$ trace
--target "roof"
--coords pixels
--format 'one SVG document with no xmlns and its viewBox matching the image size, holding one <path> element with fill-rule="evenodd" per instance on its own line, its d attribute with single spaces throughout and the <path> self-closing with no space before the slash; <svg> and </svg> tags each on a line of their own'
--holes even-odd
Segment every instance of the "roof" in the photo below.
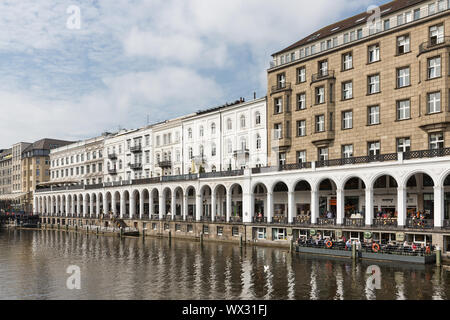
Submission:
<svg viewBox="0 0 450 320">
<path fill-rule="evenodd" d="M 48 150 L 63 146 L 74 143 L 73 141 L 69 141 L 61 140 L 54 139 L 44 138 L 33 143 L 23 150 L 22 153 L 27 152 L 34 150 Z"/>
<path fill-rule="evenodd" d="M 272 54 L 272 56 L 288 51 L 311 42 L 323 39 L 339 33 L 345 30 L 361 25 L 365 24 L 367 17 L 370 17 L 373 13 L 364 12 L 354 16 L 330 25 L 323 28 L 313 33 L 299 41 L 278 52 Z M 381 17 L 391 14 L 395 12 L 417 4 L 426 1 L 424 0 L 395 0 L 388 3 L 384 4 L 380 6 Z"/>
</svg>

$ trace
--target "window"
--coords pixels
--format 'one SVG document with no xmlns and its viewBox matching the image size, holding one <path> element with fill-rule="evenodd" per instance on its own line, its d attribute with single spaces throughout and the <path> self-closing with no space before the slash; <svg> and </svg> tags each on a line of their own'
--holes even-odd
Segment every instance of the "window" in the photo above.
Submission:
<svg viewBox="0 0 450 320">
<path fill-rule="evenodd" d="M 325 131 L 325 127 L 324 126 L 325 122 L 325 118 L 324 115 L 319 115 L 315 117 L 316 121 L 316 132 L 321 132 Z"/>
<path fill-rule="evenodd" d="M 259 112 L 256 112 L 255 117 L 255 124 L 257 125 L 261 124 L 261 116 Z"/>
<path fill-rule="evenodd" d="M 353 64 L 352 53 L 351 52 L 343 54 L 342 59 L 342 70 L 348 70 L 353 68 Z"/>
<path fill-rule="evenodd" d="M 232 141 L 230 140 L 228 140 L 227 145 L 227 150 L 229 154 L 232 153 Z"/>
<path fill-rule="evenodd" d="M 375 156 L 380 154 L 380 142 L 378 141 L 374 141 L 372 142 L 368 142 L 368 155 L 371 156 Z"/>
<path fill-rule="evenodd" d="M 342 148 L 342 157 L 345 158 L 351 158 L 353 155 L 353 145 L 343 145 Z"/>
<path fill-rule="evenodd" d="M 306 162 L 306 151 L 304 150 L 300 151 L 297 151 L 297 163 L 302 163 Z"/>
<path fill-rule="evenodd" d="M 397 88 L 400 88 L 405 87 L 410 85 L 410 68 L 408 67 L 403 67 L 405 68 L 401 68 L 397 69 Z"/>
<path fill-rule="evenodd" d="M 306 93 L 299 93 L 301 94 L 297 94 L 297 110 L 301 110 L 306 109 Z"/>
<path fill-rule="evenodd" d="M 440 56 L 438 57 L 429 58 L 428 61 L 427 66 L 428 64 L 428 69 L 427 76 L 428 74 L 428 79 L 431 79 L 436 78 L 441 76 L 441 58 Z"/>
<path fill-rule="evenodd" d="M 401 14 L 397 16 L 397 25 L 402 25 L 404 23 L 403 14 Z"/>
<path fill-rule="evenodd" d="M 262 143 L 261 137 L 258 133 L 256 136 L 256 149 L 259 150 L 261 149 Z"/>
<path fill-rule="evenodd" d="M 211 148 L 211 156 L 216 156 L 216 147 L 215 143 L 212 143 Z"/>
<path fill-rule="evenodd" d="M 246 126 L 246 120 L 244 115 L 241 115 L 240 117 L 240 121 L 241 129 L 245 128 Z"/>
<path fill-rule="evenodd" d="M 213 136 L 216 132 L 216 127 L 215 123 L 212 123 L 211 126 L 211 133 Z"/>
<path fill-rule="evenodd" d="M 368 109 L 368 124 L 371 125 L 379 124 L 380 122 L 380 108 L 377 104 L 377 106 L 369 106 Z"/>
<path fill-rule="evenodd" d="M 410 39 L 409 35 L 405 35 L 403 36 L 397 37 L 397 54 L 402 54 L 410 52 Z"/>
<path fill-rule="evenodd" d="M 241 149 L 242 151 L 247 150 L 247 142 L 245 137 L 241 137 L 240 141 L 241 147 Z"/>
<path fill-rule="evenodd" d="M 380 92 L 380 78 L 379 74 L 374 75 L 368 76 L 368 94 L 374 94 Z"/>
<path fill-rule="evenodd" d="M 316 95 L 316 104 L 321 104 L 325 102 L 325 90 L 323 86 L 322 87 L 318 87 L 315 89 Z"/>
<path fill-rule="evenodd" d="M 445 0 L 439 0 L 438 3 L 438 12 L 440 12 L 444 10 L 445 8 Z"/>
<path fill-rule="evenodd" d="M 427 96 L 427 113 L 436 113 L 441 111 L 441 97 L 440 92 L 435 92 L 431 93 L 428 93 Z"/>
<path fill-rule="evenodd" d="M 286 81 L 285 74 L 283 73 L 277 75 L 277 88 L 280 89 L 285 88 L 286 84 Z"/>
<path fill-rule="evenodd" d="M 440 149 L 444 148 L 444 144 L 443 133 L 441 132 L 437 133 L 430 134 L 429 139 L 429 148 L 432 149 Z"/>
<path fill-rule="evenodd" d="M 398 138 L 397 141 L 397 152 L 405 152 L 410 151 L 411 142 L 409 137 L 406 137 L 402 138 Z"/>
<path fill-rule="evenodd" d="M 342 112 L 342 129 L 351 129 L 352 127 L 352 111 L 346 111 Z"/>
<path fill-rule="evenodd" d="M 390 28 L 390 20 L 388 19 L 386 20 L 384 20 L 384 30 L 389 30 Z"/>
<path fill-rule="evenodd" d="M 326 147 L 321 147 L 323 148 L 319 148 L 318 154 L 319 152 L 318 158 L 319 156 L 319 161 L 324 161 L 328 160 L 328 148 Z"/>
<path fill-rule="evenodd" d="M 228 130 L 232 130 L 232 121 L 229 117 L 227 120 L 227 128 Z"/>
<path fill-rule="evenodd" d="M 319 75 L 322 76 L 327 76 L 328 74 L 328 61 L 326 60 L 324 60 L 319 62 Z"/>
<path fill-rule="evenodd" d="M 297 69 L 297 82 L 300 83 L 307 81 L 306 80 L 306 67 L 301 67 Z"/>
<path fill-rule="evenodd" d="M 282 124 L 280 123 L 274 125 L 274 138 L 277 139 L 282 139 Z"/>
<path fill-rule="evenodd" d="M 380 49 L 378 44 L 367 47 L 369 48 L 368 49 L 368 62 L 371 63 L 376 62 L 380 60 Z"/>
<path fill-rule="evenodd" d="M 343 37 L 344 44 L 349 42 L 349 34 L 347 33 L 345 33 Z"/>
<path fill-rule="evenodd" d="M 430 44 L 433 45 L 439 44 L 444 42 L 444 26 L 442 25 L 437 25 L 436 26 L 432 26 L 429 30 Z"/>
<path fill-rule="evenodd" d="M 284 166 L 286 163 L 286 153 L 282 152 L 280 152 L 279 155 L 279 164 L 280 166 Z"/>
<path fill-rule="evenodd" d="M 342 100 L 352 99 L 352 81 L 342 82 Z"/>
<path fill-rule="evenodd" d="M 279 98 L 275 98 L 274 105 L 275 103 L 275 114 L 279 114 L 282 113 L 283 103 L 283 101 L 281 97 Z"/>
<path fill-rule="evenodd" d="M 405 15 L 405 22 L 408 23 L 412 21 L 412 13 L 410 12 L 406 12 Z"/>
<path fill-rule="evenodd" d="M 415 9 L 414 12 L 414 20 L 416 20 L 420 19 L 420 14 L 421 16 L 420 11 L 420 9 Z"/>
<path fill-rule="evenodd" d="M 300 136 L 306 136 L 306 120 L 299 120 L 301 121 L 297 121 L 297 135 Z"/>
<path fill-rule="evenodd" d="M 397 120 L 401 120 L 410 119 L 410 100 L 399 100 L 401 101 L 397 101 Z"/>
<path fill-rule="evenodd" d="M 436 13 L 436 8 L 435 3 L 432 3 L 428 5 L 428 14 L 431 15 Z"/>
</svg>

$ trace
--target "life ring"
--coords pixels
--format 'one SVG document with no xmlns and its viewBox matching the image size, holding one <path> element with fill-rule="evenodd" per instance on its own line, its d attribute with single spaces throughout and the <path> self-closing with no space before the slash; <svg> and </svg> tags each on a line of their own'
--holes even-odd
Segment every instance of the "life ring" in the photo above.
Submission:
<svg viewBox="0 0 450 320">
<path fill-rule="evenodd" d="M 426 254 L 431 254 L 431 251 L 430 246 L 426 246 L 426 251 L 425 249 Z"/>
<path fill-rule="evenodd" d="M 329 240 L 325 243 L 327 248 L 331 248 L 333 244 L 332 241 Z"/>
<path fill-rule="evenodd" d="M 373 252 L 377 253 L 380 249 L 380 245 L 377 243 L 373 243 L 372 248 Z"/>
</svg>

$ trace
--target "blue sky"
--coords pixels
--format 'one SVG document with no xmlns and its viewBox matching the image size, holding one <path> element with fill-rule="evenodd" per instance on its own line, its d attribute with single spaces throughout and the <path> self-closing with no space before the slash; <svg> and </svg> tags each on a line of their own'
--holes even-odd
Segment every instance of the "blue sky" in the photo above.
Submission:
<svg viewBox="0 0 450 320">
<path fill-rule="evenodd" d="M 0 90 L 2 134 L 1 147 L 7 147 L 18 141 L 34 141 L 44 137 L 78 140 L 121 128 L 135 128 L 145 125 L 148 117 L 152 123 L 230 102 L 243 97 L 250 100 L 255 90 L 259 98 L 266 93 L 266 71 L 272 54 L 324 26 L 366 10 L 369 5 L 380 5 L 384 1 L 348 0 L 319 0 L 315 1 L 273 0 L 73 0 L 1 0 L 0 8 Z M 68 29 L 67 23 L 74 13 L 66 10 L 73 5 L 80 9 L 80 29 Z"/>
</svg>

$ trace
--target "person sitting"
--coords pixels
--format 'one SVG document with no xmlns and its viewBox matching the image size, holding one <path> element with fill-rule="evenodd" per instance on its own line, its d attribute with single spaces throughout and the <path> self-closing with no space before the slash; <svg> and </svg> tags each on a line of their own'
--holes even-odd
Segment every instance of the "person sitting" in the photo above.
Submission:
<svg viewBox="0 0 450 320">
<path fill-rule="evenodd" d="M 350 240 L 349 238 L 346 243 L 346 251 L 347 249 L 350 250 L 352 246 L 352 244 Z"/>
</svg>

